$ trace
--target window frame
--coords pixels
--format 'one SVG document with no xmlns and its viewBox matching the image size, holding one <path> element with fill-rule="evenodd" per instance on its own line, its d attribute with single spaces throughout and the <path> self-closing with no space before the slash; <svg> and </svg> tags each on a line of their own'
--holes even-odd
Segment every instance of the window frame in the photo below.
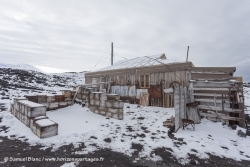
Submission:
<svg viewBox="0 0 250 167">
<path fill-rule="evenodd" d="M 150 88 L 150 74 L 140 74 L 139 82 L 140 88 Z M 145 76 L 148 76 L 148 87 L 147 84 L 147 77 Z M 142 80 L 142 75 L 143 77 L 143 82 Z M 142 84 L 143 83 L 143 86 Z"/>
</svg>

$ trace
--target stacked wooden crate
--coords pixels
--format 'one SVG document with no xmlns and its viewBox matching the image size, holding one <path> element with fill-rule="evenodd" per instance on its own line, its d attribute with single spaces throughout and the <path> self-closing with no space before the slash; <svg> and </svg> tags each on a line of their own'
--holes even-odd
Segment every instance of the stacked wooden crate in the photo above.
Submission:
<svg viewBox="0 0 250 167">
<path fill-rule="evenodd" d="M 58 135 L 58 124 L 49 119 L 45 118 L 43 119 L 39 119 L 34 121 L 33 125 L 33 129 L 32 130 L 38 137 L 42 138 L 46 138 L 51 137 L 57 135 Z"/>
<path fill-rule="evenodd" d="M 104 116 L 113 118 L 118 119 L 123 119 L 123 110 L 124 104 L 123 102 L 119 100 L 120 96 L 116 94 L 108 94 L 101 92 L 91 92 L 89 96 L 89 109 L 93 112 Z"/>
<path fill-rule="evenodd" d="M 66 106 L 71 105 L 72 101 L 72 94 L 71 90 L 63 90 L 62 93 L 64 96 L 64 103 L 61 102 L 60 106 L 62 106 L 62 107 L 66 105 Z"/>
<path fill-rule="evenodd" d="M 46 106 L 45 106 L 41 104 L 30 101 L 25 98 L 15 98 L 13 104 L 11 104 L 11 113 L 16 116 L 19 120 L 32 130 L 37 136 L 41 138 L 45 138 L 57 135 L 58 133 L 58 124 L 48 119 L 46 115 Z M 41 102 L 45 102 L 45 98 L 46 100 L 48 98 L 44 96 L 36 96 L 38 97 L 37 99 Z"/>
<path fill-rule="evenodd" d="M 19 116 L 19 103 L 18 102 L 22 100 L 28 100 L 24 97 L 20 97 L 18 98 L 14 98 L 13 102 L 14 102 L 13 106 L 13 110 L 12 114 L 16 117 L 18 118 Z"/>
<path fill-rule="evenodd" d="M 19 120 L 25 124 L 25 125 L 29 127 L 30 123 L 30 120 L 33 118 L 40 116 L 45 116 L 46 114 L 46 107 L 43 105 L 26 100 L 22 100 L 16 103 L 20 104 L 19 105 Z"/>
</svg>

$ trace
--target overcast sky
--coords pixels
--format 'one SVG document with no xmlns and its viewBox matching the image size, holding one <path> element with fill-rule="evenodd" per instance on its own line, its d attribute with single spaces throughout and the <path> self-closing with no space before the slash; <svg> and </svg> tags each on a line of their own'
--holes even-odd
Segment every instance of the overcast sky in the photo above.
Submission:
<svg viewBox="0 0 250 167">
<path fill-rule="evenodd" d="M 234 66 L 238 69 L 236 75 L 240 75 L 244 76 L 244 81 L 250 81 L 249 67 L 250 61 L 250 0 L 244 0 L 239 1 L 231 0 L 170 0 L 91 0 L 87 1 L 81 0 L 47 0 L 26 1 L 20 0 L 0 0 L 0 63 L 24 63 L 49 69 L 51 72 L 67 70 L 68 71 L 88 71 L 104 67 L 110 65 L 110 49 L 111 42 L 114 42 L 114 62 L 128 58 L 165 53 L 167 58 L 182 61 L 186 59 L 187 46 L 190 45 L 189 59 L 196 66 Z"/>
</svg>

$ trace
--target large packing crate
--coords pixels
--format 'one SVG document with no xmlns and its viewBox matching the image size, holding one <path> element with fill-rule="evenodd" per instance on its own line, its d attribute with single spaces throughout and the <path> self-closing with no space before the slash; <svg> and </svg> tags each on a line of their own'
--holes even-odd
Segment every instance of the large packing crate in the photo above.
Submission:
<svg viewBox="0 0 250 167">
<path fill-rule="evenodd" d="M 36 126 L 36 135 L 41 138 L 47 138 L 53 136 L 58 135 L 58 124 L 54 122 L 49 119 L 42 119 L 35 121 L 35 122 L 33 126 Z"/>
<path fill-rule="evenodd" d="M 59 108 L 63 108 L 68 106 L 68 103 L 63 101 L 61 102 L 59 102 Z"/>
<path fill-rule="evenodd" d="M 53 95 L 48 95 L 47 98 L 47 102 L 55 102 L 55 96 Z"/>
<path fill-rule="evenodd" d="M 25 96 L 28 100 L 33 102 L 38 103 L 38 96 L 34 95 L 25 95 Z"/>
<path fill-rule="evenodd" d="M 49 110 L 53 110 L 58 109 L 59 105 L 59 103 L 57 102 L 51 102 L 53 103 L 49 103 L 49 108 L 48 106 Z"/>
<path fill-rule="evenodd" d="M 19 112 L 19 104 L 16 102 L 23 100 L 28 100 L 24 97 L 20 97 L 18 98 L 14 98 L 14 109 L 18 110 Z"/>
<path fill-rule="evenodd" d="M 44 119 L 48 119 L 48 117 L 46 116 L 41 116 L 33 118 L 32 119 L 31 117 L 29 126 L 32 131 L 32 132 L 36 134 L 36 126 L 34 126 L 34 122 L 38 120 Z"/>
<path fill-rule="evenodd" d="M 63 94 L 65 98 L 71 98 L 71 93 L 72 95 L 71 90 L 63 90 L 62 93 Z"/>
<path fill-rule="evenodd" d="M 59 102 L 64 101 L 64 95 L 55 95 L 55 102 Z"/>
<path fill-rule="evenodd" d="M 21 108 L 24 108 L 25 115 L 29 117 L 45 116 L 46 114 L 46 106 L 36 103 L 26 100 L 23 100 L 18 102 L 21 106 L 26 106 Z"/>
<path fill-rule="evenodd" d="M 38 99 L 38 103 L 46 103 L 47 101 L 47 95 L 37 95 Z"/>
</svg>

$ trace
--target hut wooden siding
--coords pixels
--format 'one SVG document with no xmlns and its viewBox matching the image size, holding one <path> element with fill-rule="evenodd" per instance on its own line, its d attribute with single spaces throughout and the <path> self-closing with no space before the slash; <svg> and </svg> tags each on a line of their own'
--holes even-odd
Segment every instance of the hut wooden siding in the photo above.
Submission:
<svg viewBox="0 0 250 167">
<path fill-rule="evenodd" d="M 233 73 L 236 71 L 236 67 L 196 67 L 190 62 L 186 62 L 182 63 L 177 63 L 165 64 L 149 66 L 128 68 L 108 70 L 104 71 L 91 72 L 85 74 L 85 80 L 86 84 L 90 84 L 94 79 L 98 84 L 104 80 L 107 82 L 112 82 L 112 86 L 134 86 L 138 89 L 146 89 L 140 86 L 140 75 L 149 75 L 150 87 L 146 88 L 151 95 L 149 102 L 151 106 L 170 107 L 174 107 L 174 98 L 173 94 L 167 94 L 163 93 L 163 90 L 169 88 L 173 81 L 178 81 L 179 85 L 185 87 L 189 87 L 189 82 L 191 79 L 200 80 L 207 80 L 211 79 L 218 80 L 229 79 L 227 78 L 233 77 Z M 158 92 L 158 96 L 152 96 L 152 92 Z M 107 83 L 103 88 L 109 89 L 109 85 Z M 202 93 L 211 92 L 206 90 L 201 90 Z M 120 97 L 126 99 L 130 99 L 135 97 Z M 215 91 L 215 93 L 220 93 L 219 91 Z M 135 101 L 139 101 L 135 99 Z"/>
<path fill-rule="evenodd" d="M 95 82 L 102 82 L 102 78 L 105 78 L 106 82 L 112 81 L 112 85 L 117 86 L 115 85 L 124 86 L 128 85 L 132 86 L 135 85 L 137 89 L 148 89 L 148 91 L 152 91 L 152 87 L 160 87 L 160 94 L 162 95 L 157 98 L 150 97 L 150 105 L 152 106 L 169 107 L 173 107 L 174 103 L 173 102 L 173 95 L 167 95 L 163 93 L 163 89 L 169 88 L 171 83 L 176 80 L 182 86 L 188 85 L 188 82 L 190 79 L 188 72 L 193 65 L 192 62 L 185 62 L 183 63 L 174 63 L 165 65 L 165 64 L 149 66 L 141 67 L 130 68 L 110 70 L 106 71 L 93 72 L 85 74 L 85 80 L 86 84 L 90 84 L 94 78 Z M 140 75 L 145 75 L 149 75 L 150 88 L 140 87 Z M 109 88 L 107 84 L 105 88 Z"/>
</svg>

